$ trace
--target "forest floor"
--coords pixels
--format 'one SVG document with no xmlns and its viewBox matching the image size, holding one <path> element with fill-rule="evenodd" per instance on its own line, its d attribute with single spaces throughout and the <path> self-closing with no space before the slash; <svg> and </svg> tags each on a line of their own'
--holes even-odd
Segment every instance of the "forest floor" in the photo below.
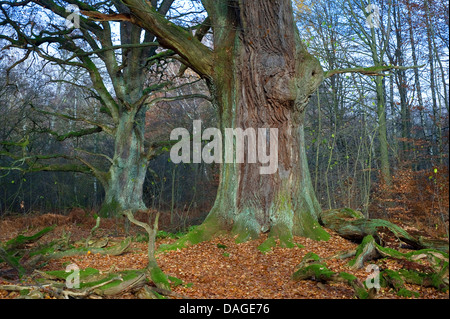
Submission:
<svg viewBox="0 0 450 319">
<path fill-rule="evenodd" d="M 223 236 L 180 250 L 157 253 L 157 260 L 162 270 L 168 275 L 181 279 L 183 284 L 173 288 L 173 292 L 188 298 L 217 299 L 235 298 L 240 299 L 252 298 L 287 299 L 354 299 L 354 290 L 342 283 L 323 284 L 316 281 L 293 281 L 291 277 L 296 267 L 308 252 L 313 252 L 322 258 L 330 257 L 340 252 L 356 248 L 357 244 L 342 238 L 328 229 L 331 236 L 330 241 L 320 242 L 295 236 L 294 241 L 303 247 L 287 248 L 276 247 L 266 253 L 261 252 L 256 248 L 267 238 L 263 236 L 257 240 L 236 244 L 232 236 Z M 50 241 L 61 236 L 65 232 L 71 232 L 71 240 L 80 240 L 87 237 L 95 223 L 94 218 L 74 218 L 73 213 L 69 216 L 47 214 L 38 216 L 4 217 L 0 218 L 0 242 L 11 239 L 20 234 L 30 235 L 46 226 L 57 224 L 56 228 L 38 241 Z M 108 256 L 88 253 L 84 255 L 51 260 L 42 270 L 63 270 L 70 264 L 76 264 L 80 269 L 95 268 L 101 271 L 135 269 L 144 269 L 147 264 L 147 242 L 133 241 L 127 252 L 119 256 Z M 111 240 L 118 241 L 125 238 L 124 229 L 111 220 L 103 220 L 94 237 L 108 236 Z M 330 259 L 326 261 L 330 270 L 337 272 L 343 271 L 353 274 L 363 282 L 371 274 L 364 269 L 354 270 L 348 266 L 349 259 Z M 407 289 L 418 293 L 420 299 L 449 299 L 449 293 L 440 292 L 435 289 L 406 284 Z M 411 263 L 390 259 L 380 259 L 374 262 L 382 268 L 396 270 L 411 267 Z M 391 288 L 382 288 L 375 297 L 381 299 L 402 299 Z M 0 263 L 0 285 L 18 284 L 10 279 L 1 278 L 8 265 Z M 19 293 L 0 290 L 0 299 L 18 298 Z M 173 243 L 176 239 L 167 236 L 158 236 L 156 245 Z M 131 293 L 124 293 L 113 298 L 137 298 Z M 136 235 L 140 230 L 131 226 L 129 233 Z M 407 252 L 403 247 L 398 251 Z"/>
</svg>

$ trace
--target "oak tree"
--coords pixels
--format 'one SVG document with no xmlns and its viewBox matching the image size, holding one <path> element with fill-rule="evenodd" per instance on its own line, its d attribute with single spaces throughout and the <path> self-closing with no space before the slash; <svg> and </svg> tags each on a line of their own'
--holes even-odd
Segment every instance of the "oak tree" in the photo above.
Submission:
<svg viewBox="0 0 450 319">
<path fill-rule="evenodd" d="M 328 234 L 322 229 L 318 222 L 321 210 L 313 190 L 306 156 L 303 127 L 305 111 L 309 98 L 323 80 L 324 72 L 318 60 L 308 52 L 301 40 L 294 20 L 291 0 L 270 1 L 202 0 L 208 16 L 204 23 L 209 25 L 213 34 L 212 49 L 201 42 L 201 37 L 197 37 L 166 19 L 147 0 L 123 0 L 130 9 L 130 14 L 119 17 L 108 15 L 101 16 L 84 13 L 99 19 L 116 19 L 129 21 L 153 33 L 161 46 L 177 53 L 184 64 L 199 74 L 207 82 L 213 103 L 219 114 L 219 125 L 223 134 L 226 128 L 238 129 L 278 128 L 278 169 L 275 174 L 260 175 L 260 163 L 226 163 L 225 158 L 221 167 L 220 182 L 215 203 L 204 223 L 184 239 L 192 243 L 207 239 L 218 231 L 227 230 L 238 236 L 237 241 L 243 241 L 258 237 L 262 233 L 270 232 L 270 238 L 279 238 L 288 245 L 293 235 L 304 236 L 319 240 L 328 238 Z M 324 76 L 347 72 L 359 72 L 370 75 L 378 75 L 389 67 L 377 66 L 373 68 L 360 68 L 356 70 L 336 70 Z"/>
</svg>

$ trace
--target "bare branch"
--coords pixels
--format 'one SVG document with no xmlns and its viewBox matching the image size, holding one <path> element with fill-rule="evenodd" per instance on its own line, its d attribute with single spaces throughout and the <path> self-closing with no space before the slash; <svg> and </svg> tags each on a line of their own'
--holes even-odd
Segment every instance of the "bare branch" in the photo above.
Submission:
<svg viewBox="0 0 450 319">
<path fill-rule="evenodd" d="M 101 128 L 101 130 L 96 132 L 98 132 L 103 131 L 108 134 L 110 135 L 114 135 L 114 129 L 102 123 L 97 122 L 86 118 L 80 117 L 75 117 L 65 114 L 62 113 L 45 111 L 40 109 L 37 109 L 34 105 L 30 104 L 31 108 L 39 113 L 53 116 L 61 118 L 67 120 L 82 122 Z M 96 133 L 94 132 L 93 132 L 89 134 Z M 52 132 L 47 132 L 50 133 Z M 56 134 L 51 134 L 54 135 Z M 88 134 L 83 134 L 86 135 Z"/>
<path fill-rule="evenodd" d="M 396 66 L 390 65 L 388 66 L 384 66 L 364 67 L 348 68 L 331 70 L 324 73 L 324 79 L 325 79 L 337 74 L 350 73 L 359 73 L 364 75 L 373 76 L 387 76 L 388 74 L 381 73 L 392 69 L 403 70 L 423 67 L 425 65 L 415 66 Z"/>
<path fill-rule="evenodd" d="M 83 11 L 84 14 L 100 21 L 128 21 L 142 28 L 151 32 L 157 37 L 158 41 L 161 45 L 178 53 L 183 59 L 187 61 L 188 66 L 201 75 L 206 76 L 210 76 L 213 71 L 213 56 L 212 52 L 188 31 L 176 25 L 168 20 L 154 8 L 146 2 L 138 0 L 126 0 L 122 1 L 130 8 L 132 14 L 120 14 L 106 15 L 95 12 L 87 12 Z"/>
<path fill-rule="evenodd" d="M 155 98 L 148 102 L 145 103 L 148 105 L 153 105 L 159 102 L 164 102 L 162 101 L 169 102 L 174 101 L 187 99 L 200 98 L 210 101 L 212 100 L 211 97 L 201 94 L 191 94 L 189 95 L 171 96 L 161 97 Z"/>
<path fill-rule="evenodd" d="M 71 131 L 65 134 L 61 135 L 54 131 L 49 129 L 42 129 L 37 132 L 41 133 L 48 133 L 55 137 L 57 141 L 63 141 L 70 138 L 76 137 L 80 137 L 102 132 L 102 128 L 97 126 L 97 127 L 79 130 L 80 131 Z"/>
<path fill-rule="evenodd" d="M 93 153 L 82 149 L 76 148 L 74 149 L 77 151 L 82 152 L 93 156 L 102 157 L 106 159 L 112 164 L 114 164 L 114 161 L 108 156 L 104 154 L 98 153 Z"/>
</svg>

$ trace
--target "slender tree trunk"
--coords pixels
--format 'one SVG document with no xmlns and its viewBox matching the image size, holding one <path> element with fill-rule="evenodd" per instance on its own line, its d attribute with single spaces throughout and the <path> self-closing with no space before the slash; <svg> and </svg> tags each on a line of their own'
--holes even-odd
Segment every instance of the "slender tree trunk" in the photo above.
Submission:
<svg viewBox="0 0 450 319">
<path fill-rule="evenodd" d="M 379 147 L 380 159 L 380 164 L 381 178 L 389 190 L 392 186 L 392 179 L 389 158 L 389 154 L 387 136 L 386 102 L 385 95 L 385 90 L 383 76 L 376 76 L 375 79 L 377 104 L 378 126 Z M 390 35 L 390 23 L 389 21 L 386 33 L 382 35 L 378 45 L 377 44 L 377 35 L 374 28 L 371 28 L 370 33 L 371 40 L 369 41 L 373 62 L 375 66 L 382 66 L 384 62 L 384 56 L 386 52 L 387 40 Z M 392 3 L 390 3 L 388 12 L 391 13 Z"/>
<path fill-rule="evenodd" d="M 401 112 L 402 143 L 401 143 L 403 155 L 403 159 L 408 159 L 409 155 L 411 131 L 411 119 L 409 106 L 407 102 L 406 81 L 406 74 L 405 70 L 396 70 L 396 80 L 400 98 Z M 396 38 L 396 48 L 395 53 L 396 61 L 396 65 L 400 66 L 404 66 L 404 57 L 402 45 L 403 45 L 402 25 L 401 22 L 400 10 L 395 7 L 398 3 L 393 6 L 394 25 Z"/>
<path fill-rule="evenodd" d="M 438 130 L 438 123 L 437 119 L 438 115 L 437 106 L 436 87 L 435 82 L 435 73 L 434 58 L 432 40 L 432 32 L 431 19 L 429 9 L 429 1 L 427 0 L 423 3 L 425 4 L 426 15 L 425 19 L 427 32 L 428 56 L 429 60 L 430 78 L 430 85 L 432 101 L 433 119 L 433 127 L 432 131 L 433 135 L 432 140 L 433 138 L 433 156 L 437 156 L 439 153 L 438 145 L 440 144 Z"/>
<path fill-rule="evenodd" d="M 177 165 L 174 165 L 172 169 L 172 175 L 171 194 L 171 203 L 170 220 L 170 224 L 173 225 L 174 217 L 175 199 L 175 181 Z"/>
<path fill-rule="evenodd" d="M 304 131 L 304 110 L 311 95 L 322 81 L 323 72 L 319 62 L 308 53 L 300 40 L 294 23 L 291 2 L 286 0 L 276 2 L 266 0 L 241 2 L 236 7 L 224 6 L 220 1 L 210 4 L 208 10 L 212 18 L 217 50 L 216 72 L 209 86 L 218 110 L 220 110 L 220 124 L 222 133 L 227 128 L 254 129 L 257 133 L 259 128 L 278 128 L 277 142 L 273 135 L 266 139 L 273 143 L 278 142 L 278 170 L 273 174 L 260 174 L 261 163 L 248 163 L 248 154 L 244 163 L 222 163 L 217 199 L 205 222 L 211 230 L 211 225 L 216 225 L 218 229 L 227 229 L 238 235 L 238 242 L 259 237 L 261 233 L 268 232 L 272 235 L 287 241 L 295 234 L 316 239 L 328 239 L 328 234 L 318 225 L 318 219 L 321 209 L 315 195 L 310 176 L 305 148 Z"/>
<path fill-rule="evenodd" d="M 420 136 L 424 139 L 426 136 L 426 125 L 423 112 L 424 106 L 421 87 L 420 82 L 419 72 L 418 68 L 414 68 L 414 80 L 415 86 L 418 102 L 418 107 L 420 118 Z M 411 52 L 413 63 L 413 65 L 418 65 L 418 61 L 416 53 L 416 45 L 414 37 L 413 25 L 412 21 L 411 12 L 411 8 L 409 5 L 409 0 L 407 2 L 407 19 L 409 27 L 409 35 L 411 48 Z"/>
<path fill-rule="evenodd" d="M 378 121 L 379 121 L 378 126 L 379 143 L 380 163 L 381 176 L 385 184 L 390 188 L 392 185 L 392 179 L 390 170 L 389 155 L 387 136 L 386 108 L 384 94 L 383 81 L 381 76 L 377 76 L 375 81 L 376 83 L 377 103 Z"/>
</svg>

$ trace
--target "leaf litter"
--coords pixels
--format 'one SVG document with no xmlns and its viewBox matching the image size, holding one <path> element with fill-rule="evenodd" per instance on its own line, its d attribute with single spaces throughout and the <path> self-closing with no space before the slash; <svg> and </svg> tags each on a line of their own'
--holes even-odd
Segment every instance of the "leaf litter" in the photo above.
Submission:
<svg viewBox="0 0 450 319">
<path fill-rule="evenodd" d="M 173 292 L 186 298 L 201 299 L 354 299 L 354 290 L 344 283 L 333 283 L 325 284 L 314 280 L 292 281 L 292 275 L 303 257 L 309 252 L 313 252 L 326 261 L 329 269 L 335 272 L 346 272 L 354 275 L 363 282 L 371 274 L 364 269 L 354 270 L 348 266 L 349 259 L 333 258 L 337 253 L 356 249 L 357 244 L 342 238 L 330 230 L 326 230 L 332 235 L 327 242 L 294 236 L 293 241 L 300 245 L 293 248 L 284 248 L 277 245 L 265 254 L 257 249 L 267 238 L 267 235 L 262 235 L 259 239 L 243 243 L 237 244 L 232 236 L 224 235 L 180 250 L 160 252 L 156 256 L 159 265 L 165 274 L 180 279 L 183 283 L 173 288 Z M 74 263 L 81 269 L 94 268 L 100 271 L 142 269 L 147 266 L 147 242 L 132 242 L 127 253 L 117 256 L 94 254 L 66 257 L 52 260 L 40 271 L 61 270 Z M 57 237 L 63 232 L 70 232 L 73 238 L 85 239 L 95 222 L 93 220 L 83 224 L 79 223 L 61 222 L 51 234 L 47 234 L 42 240 L 52 240 L 51 236 Z M 415 285 L 404 284 L 408 289 L 418 293 L 420 299 L 449 299 L 449 292 L 440 292 L 433 288 L 426 288 Z M 16 227 L 13 219 L 0 220 L 0 241 L 11 239 L 19 233 L 23 233 L 23 223 Z M 123 240 L 124 236 L 103 222 L 95 236 L 109 236 L 116 242 Z M 398 270 L 406 267 L 403 262 L 391 259 L 381 259 L 374 262 L 384 269 Z M 391 288 L 381 288 L 376 297 L 380 299 L 392 299 L 407 298 L 398 296 Z M 19 296 L 19 292 L 0 290 L 0 298 L 15 298 Z M 156 246 L 173 243 L 176 239 L 166 237 L 157 239 Z M 129 292 L 113 297 L 116 298 L 138 298 Z M 0 286 L 12 283 L 0 277 Z M 6 267 L 6 263 L 0 263 L 0 273 Z M 29 230 L 36 230 L 36 226 L 28 225 Z"/>
</svg>

